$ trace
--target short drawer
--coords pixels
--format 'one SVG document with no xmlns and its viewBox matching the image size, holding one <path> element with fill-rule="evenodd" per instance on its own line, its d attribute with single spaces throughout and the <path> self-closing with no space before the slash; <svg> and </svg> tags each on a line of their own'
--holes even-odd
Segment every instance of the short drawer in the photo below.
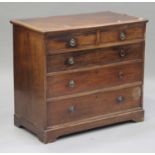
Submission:
<svg viewBox="0 0 155 155">
<path fill-rule="evenodd" d="M 143 63 L 141 62 L 136 63 L 124 64 L 116 64 L 111 66 L 92 69 L 91 70 L 74 72 L 68 73 L 63 73 L 55 74 L 47 76 L 47 96 L 48 98 L 66 95 L 88 91 L 105 88 L 112 86 L 115 86 L 127 83 L 129 83 L 143 80 L 142 79 L 143 71 Z"/>
<path fill-rule="evenodd" d="M 141 43 L 134 44 L 122 46 L 117 46 L 108 48 L 92 50 L 75 52 L 60 54 L 56 54 L 47 56 L 47 72 L 54 72 L 67 70 L 81 68 L 86 67 L 90 67 L 96 65 L 101 65 L 105 64 L 118 62 L 130 60 L 143 59 L 144 48 L 144 44 L 143 42 Z"/>
<path fill-rule="evenodd" d="M 121 111 L 121 113 L 126 110 L 141 107 L 141 88 L 140 86 L 136 86 L 134 87 L 126 88 L 122 89 L 105 92 L 100 92 L 89 95 L 71 98 L 49 102 L 47 106 L 48 106 L 48 126 L 61 124 L 64 123 L 76 121 L 84 119 L 107 114 L 119 112 Z"/>
<path fill-rule="evenodd" d="M 86 31 L 83 32 L 63 33 L 60 34 L 55 36 L 55 35 L 48 36 L 47 39 L 47 49 L 48 53 L 55 53 L 68 50 L 78 49 L 84 47 L 91 46 L 95 45 L 96 41 L 96 31 L 88 31 L 84 32 Z"/>
<path fill-rule="evenodd" d="M 111 43 L 127 41 L 135 39 L 140 39 L 144 38 L 145 32 L 145 24 L 139 23 L 135 24 L 130 24 L 126 25 L 118 26 L 107 27 L 101 30 L 101 34 L 100 41 L 101 44 L 106 43 Z"/>
</svg>

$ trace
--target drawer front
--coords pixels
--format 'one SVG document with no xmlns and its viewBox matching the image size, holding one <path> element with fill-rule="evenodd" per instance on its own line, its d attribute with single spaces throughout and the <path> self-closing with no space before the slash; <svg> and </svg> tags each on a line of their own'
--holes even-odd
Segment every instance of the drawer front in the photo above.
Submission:
<svg viewBox="0 0 155 155">
<path fill-rule="evenodd" d="M 96 116 L 108 114 L 116 112 L 123 111 L 139 107 L 141 106 L 141 87 L 138 86 L 127 88 L 106 92 L 101 92 L 90 95 L 83 96 L 60 100 L 48 102 L 48 126 L 60 124 L 79 120 L 89 118 Z"/>
<path fill-rule="evenodd" d="M 136 39 L 140 39 L 144 38 L 145 28 L 144 24 L 135 24 L 133 25 L 126 25 L 122 26 L 108 27 L 101 30 L 101 36 L 100 40 L 101 44 L 104 43 L 112 43 L 112 42 L 114 43 L 120 41 L 120 42 Z"/>
<path fill-rule="evenodd" d="M 125 64 L 122 65 L 118 64 L 114 65 L 116 66 L 103 67 L 101 68 L 84 71 L 79 71 L 74 73 L 58 74 L 52 75 L 47 77 L 47 96 L 48 98 L 66 95 L 83 92 L 88 91 L 105 88 L 108 87 L 123 84 L 132 82 L 141 81 L 142 79 L 143 69 L 143 65 L 140 61 L 139 63 Z"/>
<path fill-rule="evenodd" d="M 57 53 L 57 51 L 64 51 L 68 49 L 69 50 L 70 50 L 82 47 L 95 45 L 96 41 L 96 32 L 94 31 L 90 31 L 92 32 L 71 33 L 63 33 L 59 35 L 55 36 L 49 36 L 47 39 L 47 49 L 49 52 L 50 53 Z"/>
<path fill-rule="evenodd" d="M 107 43 L 116 43 L 116 42 L 120 43 L 124 41 L 127 41 L 135 39 L 142 39 L 144 38 L 145 28 L 145 24 L 143 23 L 139 23 L 137 24 L 133 24 L 114 26 L 109 26 L 102 28 L 101 27 L 98 31 L 96 30 L 91 30 L 87 31 L 82 30 L 74 32 L 68 32 L 57 34 L 47 34 L 46 39 L 47 52 L 48 54 L 57 53 L 64 53 L 68 51 L 72 51 L 84 49 L 90 48 L 89 49 L 97 47 L 101 47 L 105 45 Z"/>
<path fill-rule="evenodd" d="M 54 72 L 67 70 L 81 68 L 86 67 L 90 67 L 96 65 L 101 65 L 111 63 L 119 62 L 128 60 L 143 59 L 144 47 L 144 43 L 139 43 L 130 45 L 123 46 L 119 46 L 102 49 L 91 50 L 85 51 L 75 52 L 60 54 L 56 54 L 48 56 L 47 57 L 47 72 Z"/>
</svg>

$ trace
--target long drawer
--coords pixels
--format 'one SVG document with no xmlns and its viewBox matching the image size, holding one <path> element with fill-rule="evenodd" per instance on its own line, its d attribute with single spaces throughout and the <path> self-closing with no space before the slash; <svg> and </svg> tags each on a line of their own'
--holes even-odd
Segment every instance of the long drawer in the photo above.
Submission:
<svg viewBox="0 0 155 155">
<path fill-rule="evenodd" d="M 62 73 L 60 72 L 57 74 L 47 76 L 47 98 L 49 98 L 77 93 L 88 91 L 92 91 L 92 90 L 105 88 L 117 85 L 139 81 L 142 81 L 143 73 L 143 62 L 133 62 L 135 63 L 123 64 L 117 64 L 110 66 L 101 66 L 101 67 L 89 70 L 78 71 L 76 72 Z"/>
<path fill-rule="evenodd" d="M 48 120 L 48 126 L 56 125 L 69 122 L 76 121 L 96 116 L 109 114 L 112 113 L 121 111 L 121 113 L 126 110 L 141 107 L 141 87 L 139 86 L 135 86 L 133 87 L 132 87 L 121 89 L 111 91 L 95 93 L 91 95 L 89 95 L 78 97 L 71 98 L 60 100 L 52 101 L 47 103 L 48 108 L 48 114 L 47 112 Z"/>
<path fill-rule="evenodd" d="M 85 67 L 89 67 L 97 65 L 102 65 L 106 64 L 119 62 L 126 61 L 130 60 L 143 59 L 144 47 L 144 43 L 142 42 L 143 43 L 138 43 L 129 45 L 121 46 L 117 46 L 108 48 L 92 50 L 83 51 L 66 53 L 62 54 L 56 54 L 47 56 L 47 72 L 55 72 L 73 69 L 81 68 Z"/>
</svg>

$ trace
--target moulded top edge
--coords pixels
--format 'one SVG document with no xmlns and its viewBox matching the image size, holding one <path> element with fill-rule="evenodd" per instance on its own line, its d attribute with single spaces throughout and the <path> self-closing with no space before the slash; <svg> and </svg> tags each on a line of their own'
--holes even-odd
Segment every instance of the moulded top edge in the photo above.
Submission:
<svg viewBox="0 0 155 155">
<path fill-rule="evenodd" d="M 10 22 L 15 25 L 23 26 L 24 27 L 38 32 L 45 33 L 52 32 L 65 31 L 78 29 L 95 28 L 113 25 L 118 25 L 130 23 L 141 22 L 147 22 L 149 21 L 143 18 L 135 17 L 124 14 L 115 13 L 113 12 L 107 11 L 105 12 L 91 13 L 74 15 L 56 16 L 46 17 L 42 17 L 27 19 L 19 19 L 11 20 Z"/>
</svg>

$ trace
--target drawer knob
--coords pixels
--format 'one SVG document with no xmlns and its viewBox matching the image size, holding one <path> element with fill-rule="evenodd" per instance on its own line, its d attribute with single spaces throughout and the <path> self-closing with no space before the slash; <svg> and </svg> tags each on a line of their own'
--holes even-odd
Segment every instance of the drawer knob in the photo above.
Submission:
<svg viewBox="0 0 155 155">
<path fill-rule="evenodd" d="M 122 96 L 118 96 L 116 99 L 117 103 L 122 103 L 124 101 L 124 97 Z"/>
<path fill-rule="evenodd" d="M 73 57 L 69 57 L 67 61 L 67 64 L 72 65 L 75 63 L 75 62 Z"/>
<path fill-rule="evenodd" d="M 70 80 L 69 82 L 69 86 L 70 88 L 74 88 L 75 86 L 75 81 L 74 80 Z"/>
<path fill-rule="evenodd" d="M 119 71 L 118 73 L 118 77 L 121 79 L 123 79 L 124 75 L 123 71 Z"/>
<path fill-rule="evenodd" d="M 75 106 L 70 106 L 68 109 L 69 112 L 71 113 L 75 112 L 76 108 L 75 110 Z"/>
<path fill-rule="evenodd" d="M 120 40 L 122 40 L 122 41 L 126 39 L 126 36 L 124 32 L 121 32 L 120 35 Z"/>
<path fill-rule="evenodd" d="M 125 57 L 126 55 L 126 51 L 124 49 L 120 49 L 119 55 L 121 56 L 119 57 Z"/>
<path fill-rule="evenodd" d="M 69 40 L 69 46 L 72 47 L 76 47 L 77 43 L 76 44 L 76 39 L 72 38 Z"/>
</svg>

